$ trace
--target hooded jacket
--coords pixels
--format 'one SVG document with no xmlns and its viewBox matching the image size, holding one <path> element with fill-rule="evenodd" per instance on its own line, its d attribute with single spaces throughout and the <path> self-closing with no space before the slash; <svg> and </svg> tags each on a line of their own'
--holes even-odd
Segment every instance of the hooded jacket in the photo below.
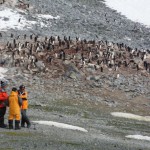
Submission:
<svg viewBox="0 0 150 150">
<path fill-rule="evenodd" d="M 7 107 L 3 104 L 8 100 L 8 95 L 6 91 L 4 89 L 0 88 L 0 108 Z"/>
<path fill-rule="evenodd" d="M 28 109 L 28 103 L 27 96 L 27 92 L 26 91 L 24 92 L 18 91 L 20 98 L 22 98 L 22 105 L 21 109 Z"/>
<path fill-rule="evenodd" d="M 9 104 L 9 113 L 13 115 L 20 114 L 21 107 L 22 103 L 22 101 L 18 95 L 18 93 L 13 91 L 12 91 L 10 95 L 9 96 L 8 102 Z"/>
</svg>

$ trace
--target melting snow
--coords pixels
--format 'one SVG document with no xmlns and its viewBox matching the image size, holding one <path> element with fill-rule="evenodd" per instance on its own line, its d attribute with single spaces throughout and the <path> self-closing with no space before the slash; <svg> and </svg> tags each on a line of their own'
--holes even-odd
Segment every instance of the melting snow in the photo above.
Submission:
<svg viewBox="0 0 150 150">
<path fill-rule="evenodd" d="M 58 19 L 61 17 L 59 16 L 54 17 L 50 15 L 36 14 L 31 16 L 35 19 L 37 20 L 35 21 L 30 21 L 25 18 L 24 15 L 19 14 L 20 10 L 16 11 L 18 10 L 13 10 L 9 8 L 3 7 L 1 8 L 0 9 L 0 32 L 1 30 L 6 31 L 7 29 L 11 29 L 26 30 L 28 28 L 33 28 L 31 27 L 35 24 L 39 24 L 39 26 L 43 27 L 47 27 L 47 25 L 41 20 L 44 19 Z"/>
<path fill-rule="evenodd" d="M 150 137 L 148 136 L 136 135 L 128 135 L 125 137 L 134 139 L 143 140 L 150 141 Z"/>
<path fill-rule="evenodd" d="M 118 11 L 119 12 L 120 12 L 127 17 L 133 21 L 142 23 L 150 27 L 150 21 L 149 17 L 150 11 L 149 5 L 150 7 L 150 0 L 105 0 L 107 5 L 111 8 L 112 8 Z"/>
<path fill-rule="evenodd" d="M 83 128 L 80 127 L 67 124 L 61 123 L 50 121 L 33 121 L 31 122 L 45 125 L 54 126 L 60 128 L 68 129 L 72 130 L 76 130 L 84 132 L 89 132 Z"/>
<path fill-rule="evenodd" d="M 116 117 L 119 117 L 131 119 L 142 121 L 145 121 L 150 122 L 150 116 L 141 116 L 129 113 L 115 112 L 114 112 L 110 114 Z"/>
<path fill-rule="evenodd" d="M 3 9 L 5 10 L 0 10 L 0 30 L 15 29 L 23 30 L 25 28 L 23 27 L 31 28 L 32 26 L 32 24 L 36 24 L 36 21 L 28 21 L 22 16 L 24 15 L 20 15 L 17 11 L 7 8 Z M 20 18 L 20 23 L 19 21 Z"/>
<path fill-rule="evenodd" d="M 4 75 L 8 70 L 8 69 L 1 67 L 0 68 L 0 79 L 2 79 L 6 76 Z"/>
<path fill-rule="evenodd" d="M 61 16 L 52 17 L 54 16 L 48 15 L 39 14 L 37 15 L 39 18 L 52 19 L 59 19 L 60 17 Z"/>
</svg>

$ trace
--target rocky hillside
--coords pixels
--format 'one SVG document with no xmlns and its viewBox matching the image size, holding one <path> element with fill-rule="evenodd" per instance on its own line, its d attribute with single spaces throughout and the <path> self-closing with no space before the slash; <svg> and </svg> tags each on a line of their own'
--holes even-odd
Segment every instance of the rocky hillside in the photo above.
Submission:
<svg viewBox="0 0 150 150">
<path fill-rule="evenodd" d="M 122 16 L 115 11 L 111 9 L 106 6 L 103 0 L 93 0 L 92 2 L 89 0 L 71 0 L 73 1 L 65 0 L 56 0 L 55 2 L 52 0 L 45 0 L 44 2 L 40 0 L 29 0 L 31 1 L 25 0 L 20 1 L 14 0 L 5 0 L 6 2 L 1 7 L 7 5 L 12 8 L 19 8 L 25 12 L 20 11 L 19 13 L 29 21 L 38 22 L 29 29 L 27 24 L 22 31 L 18 31 L 10 29 L 9 32 L 13 33 L 17 36 L 25 33 L 29 35 L 29 34 L 33 33 L 33 34 L 45 36 L 45 35 L 50 36 L 64 36 L 79 37 L 88 39 L 93 40 L 93 39 L 98 40 L 106 40 L 113 41 L 121 43 L 125 43 L 134 48 L 144 48 L 149 49 L 150 45 L 148 44 L 150 43 L 149 39 L 150 33 L 149 29 L 138 23 L 135 23 L 129 20 L 124 16 Z M 35 16 L 38 14 L 47 14 L 51 15 L 55 17 L 60 15 L 60 19 L 40 19 Z M 11 35 L 7 32 L 2 32 L 7 39 Z"/>
<path fill-rule="evenodd" d="M 144 53 L 136 53 L 143 48 L 148 50 L 150 46 L 149 35 L 149 29 L 137 23 L 132 22 L 106 6 L 102 0 L 54 0 L 36 0 L 6 1 L 0 5 L 0 11 L 6 8 L 16 9 L 20 15 L 30 22 L 35 21 L 36 23 L 29 26 L 29 24 L 22 29 L 9 29 L 6 31 L 0 31 L 0 37 L 1 67 L 8 69 L 3 80 L 7 80 L 9 84 L 8 93 L 14 85 L 17 87 L 23 83 L 29 93 L 29 109 L 28 114 L 30 117 L 31 121 L 36 121 L 43 120 L 59 122 L 79 126 L 84 128 L 89 132 L 85 133 L 77 131 L 68 130 L 51 126 L 41 125 L 32 123 L 31 129 L 23 128 L 19 131 L 4 129 L 0 129 L 1 145 L 0 149 L 14 149 L 21 150 L 29 149 L 46 150 L 53 149 L 68 150 L 72 149 L 77 150 L 100 150 L 149 150 L 150 146 L 149 141 L 136 140 L 126 138 L 127 135 L 139 135 L 150 136 L 149 128 L 150 128 L 149 122 L 122 118 L 117 118 L 111 115 L 112 112 L 118 112 L 131 113 L 143 116 L 149 116 L 150 102 L 150 89 L 149 70 L 146 71 L 143 60 L 141 65 L 133 59 L 138 56 L 142 57 Z M 110 49 L 110 41 L 114 49 L 117 62 L 117 66 L 121 62 L 120 66 L 117 70 L 115 65 L 112 66 L 107 63 L 99 64 L 98 60 L 106 59 L 113 55 L 111 51 L 106 51 Z M 58 18 L 49 19 L 36 17 L 39 14 L 48 14 Z M 98 41 L 103 41 L 98 45 L 98 49 L 104 53 L 102 56 L 96 54 Z M 130 62 L 131 59 L 131 63 L 126 69 L 124 61 Z M 134 48 L 139 48 L 131 55 L 130 54 Z M 4 120 L 7 122 L 8 110 Z M 106 53 L 111 52 L 110 56 L 104 56 Z M 141 66 L 137 71 L 137 64 Z M 21 24 L 23 19 L 17 21 Z M 61 55 L 64 49 L 65 55 Z M 62 41 L 58 40 L 58 35 Z M 123 48 L 123 52 L 120 52 Z"/>
</svg>

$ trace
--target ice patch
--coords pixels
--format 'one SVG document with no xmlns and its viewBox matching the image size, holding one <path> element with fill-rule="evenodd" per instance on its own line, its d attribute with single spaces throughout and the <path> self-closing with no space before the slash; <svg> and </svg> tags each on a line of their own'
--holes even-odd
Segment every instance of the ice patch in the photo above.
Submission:
<svg viewBox="0 0 150 150">
<path fill-rule="evenodd" d="M 134 139 L 143 140 L 150 141 L 150 137 L 148 136 L 136 135 L 127 135 L 126 138 L 130 138 Z"/>
<path fill-rule="evenodd" d="M 6 68 L 0 67 L 0 79 L 2 79 L 6 76 L 4 74 L 9 70 Z"/>
<path fill-rule="evenodd" d="M 50 121 L 33 121 L 31 122 L 45 125 L 54 126 L 60 128 L 68 129 L 72 130 L 76 130 L 84 132 L 89 132 L 83 128 L 80 127 L 67 124 L 61 123 Z"/>
<path fill-rule="evenodd" d="M 131 119 L 142 121 L 145 121 L 150 122 L 150 116 L 141 116 L 129 113 L 115 112 L 113 112 L 110 114 L 116 117 L 126 118 Z"/>
<path fill-rule="evenodd" d="M 142 23 L 148 26 L 149 28 L 150 26 L 150 21 L 149 17 L 150 11 L 149 5 L 150 7 L 150 0 L 104 0 L 107 2 L 105 2 L 109 7 L 114 9 L 118 11 L 119 12 L 121 12 L 121 14 L 125 15 L 125 16 L 133 21 Z"/>
</svg>

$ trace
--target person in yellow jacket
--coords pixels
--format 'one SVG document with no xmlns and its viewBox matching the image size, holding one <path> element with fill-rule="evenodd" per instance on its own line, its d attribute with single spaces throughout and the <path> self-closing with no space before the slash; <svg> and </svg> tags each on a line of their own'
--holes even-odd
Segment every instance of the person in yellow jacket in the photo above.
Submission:
<svg viewBox="0 0 150 150">
<path fill-rule="evenodd" d="M 21 114 L 22 115 L 21 122 L 21 127 L 25 127 L 25 122 L 27 124 L 27 128 L 30 128 L 31 124 L 28 116 L 27 116 L 28 102 L 27 95 L 28 97 L 26 90 L 25 91 L 25 86 L 23 85 L 22 84 L 19 88 L 18 93 L 19 95 L 22 99 Z"/>
<path fill-rule="evenodd" d="M 22 101 L 20 97 L 19 98 L 17 88 L 13 87 L 8 99 L 9 113 L 8 121 L 9 125 L 9 129 L 13 129 L 13 121 L 15 118 L 15 130 L 21 129 L 20 128 L 19 124 L 20 124 L 21 115 L 20 112 L 21 114 L 21 109 Z"/>
</svg>

